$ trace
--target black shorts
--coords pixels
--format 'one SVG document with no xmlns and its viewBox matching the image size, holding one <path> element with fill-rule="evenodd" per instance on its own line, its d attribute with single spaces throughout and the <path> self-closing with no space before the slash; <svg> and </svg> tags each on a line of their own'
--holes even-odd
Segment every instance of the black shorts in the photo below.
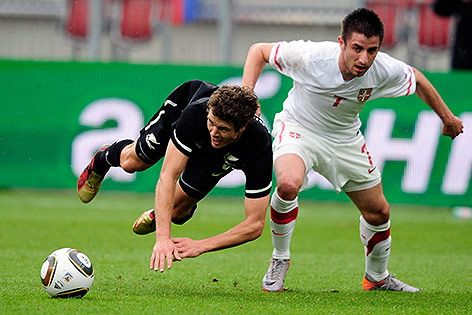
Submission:
<svg viewBox="0 0 472 315">
<path fill-rule="evenodd" d="M 140 132 L 140 136 L 137 140 L 136 153 L 142 161 L 148 164 L 156 164 L 165 154 L 170 137 L 173 123 L 179 118 L 183 110 L 187 104 L 178 105 L 172 92 L 166 100 L 163 105 L 154 115 Z"/>
<path fill-rule="evenodd" d="M 136 154 L 141 160 L 147 164 L 154 164 L 158 162 L 165 154 L 166 150 L 170 137 L 170 127 L 165 127 L 167 124 L 161 121 L 153 124 L 147 123 L 149 124 L 145 126 L 149 129 L 144 128 L 140 131 L 140 135 L 137 140 L 136 149 Z M 157 113 L 163 113 L 163 115 L 159 117 L 160 119 L 164 120 L 167 113 L 161 110 Z"/>
<path fill-rule="evenodd" d="M 218 87 L 210 83 L 196 80 L 192 80 L 184 83 L 175 89 L 167 98 L 164 103 L 140 132 L 139 138 L 137 139 L 136 152 L 139 158 L 147 164 L 154 164 L 160 160 L 165 154 L 172 130 L 172 124 L 178 120 L 181 115 L 183 110 L 192 102 L 205 97 L 209 97 Z"/>
</svg>

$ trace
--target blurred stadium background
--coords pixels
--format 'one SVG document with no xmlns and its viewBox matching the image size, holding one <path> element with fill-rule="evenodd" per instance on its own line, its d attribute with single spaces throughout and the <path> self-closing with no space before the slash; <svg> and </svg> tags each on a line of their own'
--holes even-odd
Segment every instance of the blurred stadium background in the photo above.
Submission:
<svg viewBox="0 0 472 315">
<path fill-rule="evenodd" d="M 387 27 L 382 50 L 424 71 L 454 113 L 463 119 L 466 133 L 453 142 L 441 135 L 441 122 L 416 96 L 370 102 L 360 114 L 369 148 L 383 173 L 383 181 L 387 197 L 391 202 L 425 204 L 440 206 L 472 206 L 472 190 L 469 186 L 472 167 L 472 136 L 466 132 L 472 129 L 472 72 L 450 70 L 450 49 L 454 18 L 440 18 L 433 13 L 430 0 L 290 0 L 0 0 L 0 83 L 2 87 L 2 108 L 0 122 L 0 188 L 74 188 L 78 175 L 101 144 L 123 138 L 135 138 L 139 130 L 165 98 L 176 86 L 189 79 L 209 80 L 217 84 L 239 84 L 243 65 L 249 46 L 256 42 L 302 39 L 315 41 L 328 40 L 335 41 L 339 33 L 341 20 L 350 11 L 358 7 L 370 7 L 380 15 Z M 262 76 L 256 90 L 262 105 L 263 115 L 269 126 L 292 84 L 291 80 L 268 68 Z M 151 171 L 131 176 L 117 169 L 110 173 L 104 189 L 152 192 L 157 178 L 158 166 Z M 344 194 L 337 195 L 324 180 L 312 175 L 309 190 L 302 196 L 317 200 L 348 200 Z M 241 195 L 244 178 L 232 173 L 231 177 L 222 181 L 215 195 Z"/>
<path fill-rule="evenodd" d="M 339 32 L 340 20 L 352 9 L 365 6 L 372 8 L 382 17 L 386 26 L 386 36 L 382 48 L 393 55 L 417 67 L 433 71 L 447 71 L 449 67 L 449 50 L 451 27 L 450 19 L 444 19 L 434 15 L 429 5 L 432 0 L 332 0 L 328 1 L 316 0 L 140 0 L 0 0 L 0 59 L 65 60 L 71 59 L 108 61 L 113 60 L 150 63 L 221 64 L 242 65 L 249 46 L 255 42 L 299 39 L 314 40 L 335 40 Z"/>
</svg>

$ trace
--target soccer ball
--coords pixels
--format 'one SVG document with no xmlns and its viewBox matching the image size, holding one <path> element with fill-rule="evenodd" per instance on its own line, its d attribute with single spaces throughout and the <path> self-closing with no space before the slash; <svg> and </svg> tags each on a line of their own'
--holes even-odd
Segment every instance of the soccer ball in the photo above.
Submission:
<svg viewBox="0 0 472 315">
<path fill-rule="evenodd" d="M 52 296 L 58 298 L 70 298 L 74 297 L 79 298 L 83 297 L 89 290 L 94 280 L 94 271 L 91 260 L 83 253 L 75 249 L 69 248 L 62 248 L 51 253 L 44 262 L 41 269 L 41 277 L 42 283 L 46 291 Z"/>
</svg>

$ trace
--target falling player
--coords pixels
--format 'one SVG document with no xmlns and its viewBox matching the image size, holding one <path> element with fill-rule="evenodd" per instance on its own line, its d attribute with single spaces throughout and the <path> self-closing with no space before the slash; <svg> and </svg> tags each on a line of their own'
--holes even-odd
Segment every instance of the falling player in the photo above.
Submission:
<svg viewBox="0 0 472 315">
<path fill-rule="evenodd" d="M 172 92 L 161 107 L 142 130 L 137 140 L 121 140 L 98 151 L 80 176 L 78 183 L 79 198 L 86 203 L 91 201 L 98 192 L 105 175 L 111 167 L 119 167 L 128 172 L 144 171 L 165 156 L 156 189 L 154 208 L 143 213 L 132 226 L 136 234 L 145 234 L 156 231 L 156 239 L 150 262 L 151 269 L 165 271 L 165 261 L 170 269 L 173 261 L 188 257 L 196 257 L 206 252 L 218 250 L 239 245 L 257 238 L 261 235 L 265 221 L 272 181 L 272 160 L 271 139 L 269 133 L 255 113 L 258 108 L 258 100 L 252 90 L 235 86 L 227 86 L 219 87 L 207 82 L 194 80 L 184 83 Z M 171 222 L 182 225 L 193 216 L 198 201 L 202 199 L 215 187 L 219 180 L 234 169 L 241 169 L 246 177 L 244 205 L 245 219 L 234 227 L 223 233 L 200 240 L 171 237 Z"/>
</svg>

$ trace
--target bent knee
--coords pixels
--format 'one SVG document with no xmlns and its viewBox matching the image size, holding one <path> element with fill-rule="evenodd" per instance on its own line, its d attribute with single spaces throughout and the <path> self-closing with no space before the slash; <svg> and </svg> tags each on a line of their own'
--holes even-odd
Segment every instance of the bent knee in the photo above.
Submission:
<svg viewBox="0 0 472 315">
<path fill-rule="evenodd" d="M 369 211 L 363 211 L 362 215 L 363 215 L 364 219 L 370 224 L 375 225 L 380 225 L 384 224 L 388 222 L 390 217 L 390 207 L 387 202 L 383 207 Z"/>
<path fill-rule="evenodd" d="M 280 198 L 284 200 L 294 200 L 298 195 L 299 191 L 301 187 L 301 184 L 299 184 L 295 181 L 286 180 L 279 183 L 278 181 L 277 186 L 277 193 Z"/>
</svg>

